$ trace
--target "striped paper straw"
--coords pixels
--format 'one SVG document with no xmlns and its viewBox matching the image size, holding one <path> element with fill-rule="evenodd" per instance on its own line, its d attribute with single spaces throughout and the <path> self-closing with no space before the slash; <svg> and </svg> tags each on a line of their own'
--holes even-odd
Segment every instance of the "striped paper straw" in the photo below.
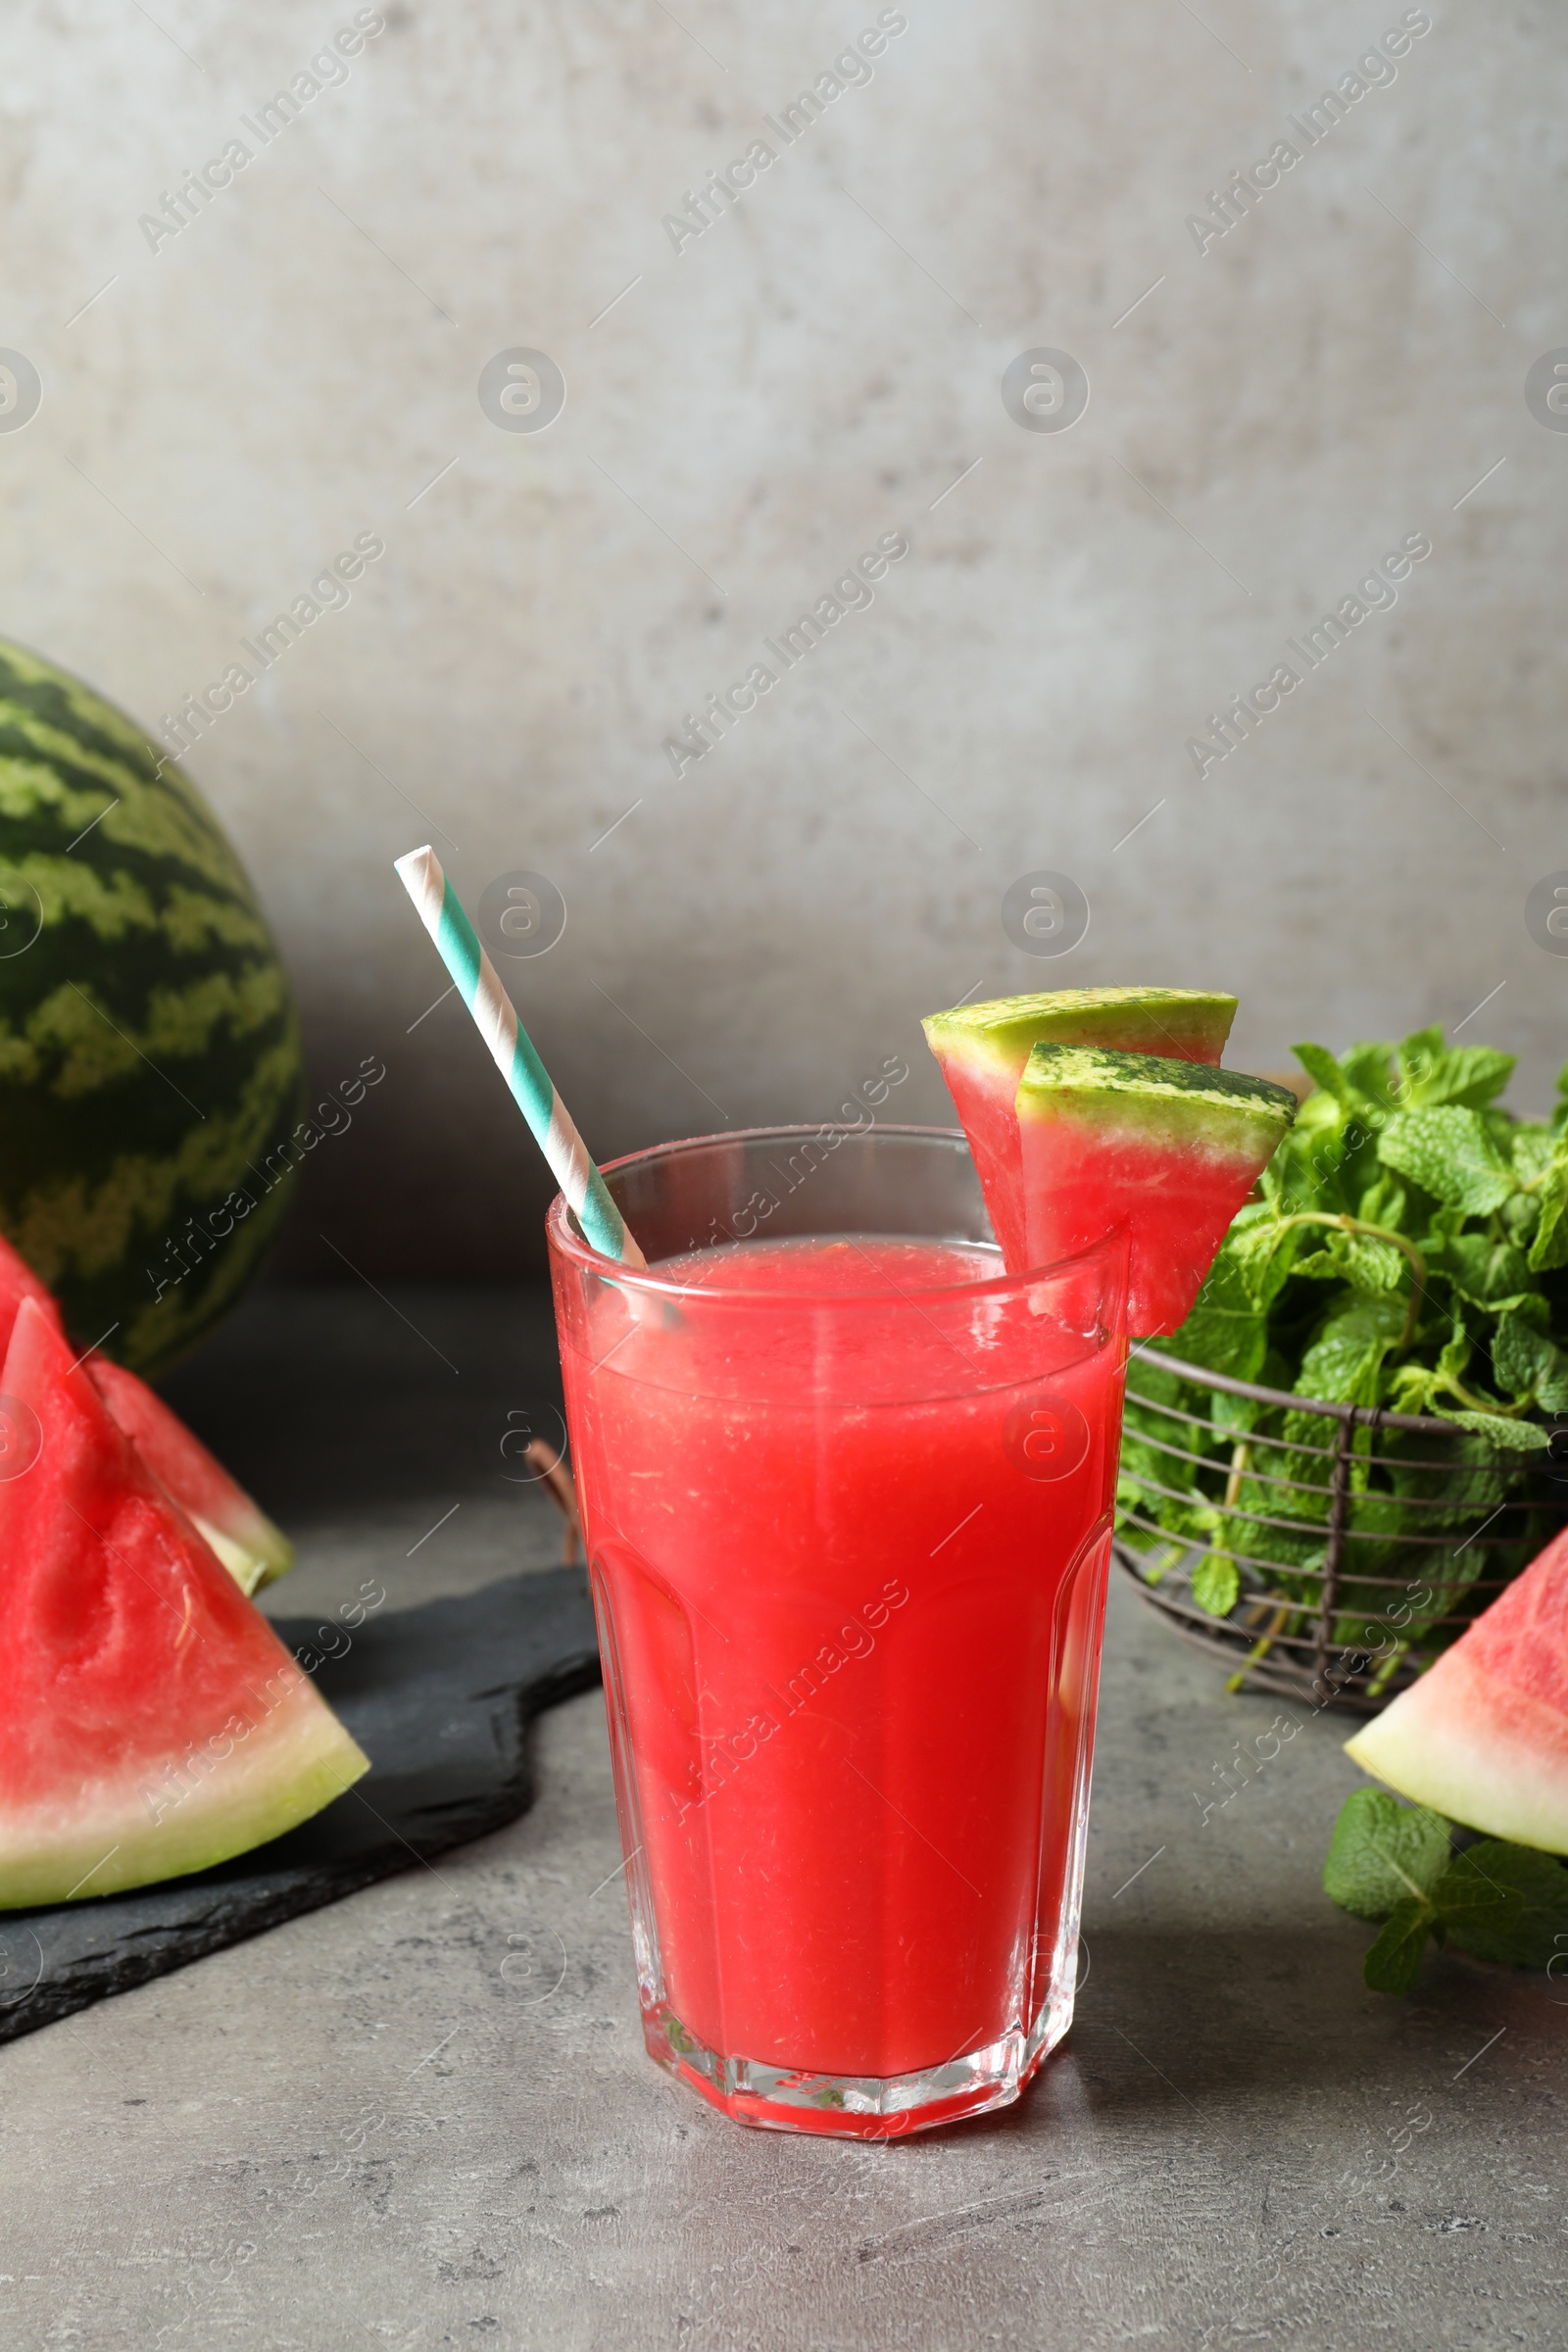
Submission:
<svg viewBox="0 0 1568 2352">
<path fill-rule="evenodd" d="M 625 1224 L 468 920 L 432 849 L 426 845 L 395 860 L 396 869 L 519 1106 L 591 1248 L 634 1270 L 646 1270 L 646 1258 Z"/>
</svg>

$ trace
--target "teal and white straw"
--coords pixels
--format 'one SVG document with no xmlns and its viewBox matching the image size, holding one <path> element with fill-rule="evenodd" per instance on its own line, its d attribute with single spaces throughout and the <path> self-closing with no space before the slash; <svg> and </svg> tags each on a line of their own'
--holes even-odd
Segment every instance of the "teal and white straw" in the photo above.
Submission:
<svg viewBox="0 0 1568 2352">
<path fill-rule="evenodd" d="M 634 1270 L 646 1270 L 646 1260 L 610 1195 L 602 1177 L 512 1004 L 433 850 L 426 845 L 395 860 L 395 867 L 561 1187 L 591 1248 Z"/>
</svg>

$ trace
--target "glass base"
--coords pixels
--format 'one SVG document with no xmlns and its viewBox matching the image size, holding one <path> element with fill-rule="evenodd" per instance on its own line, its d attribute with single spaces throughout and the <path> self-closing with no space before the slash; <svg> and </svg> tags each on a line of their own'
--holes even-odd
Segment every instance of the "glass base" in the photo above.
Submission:
<svg viewBox="0 0 1568 2352">
<path fill-rule="evenodd" d="M 1074 1969 L 1068 1968 L 1064 1986 L 1054 1990 L 1027 2031 L 1019 2027 L 985 2047 L 932 2068 L 889 2078 L 838 2076 L 718 2055 L 690 2034 L 666 2002 L 643 2003 L 645 2043 L 653 2060 L 733 2120 L 763 2129 L 885 2141 L 1013 2104 L 1069 2028 L 1075 2003 Z"/>
</svg>

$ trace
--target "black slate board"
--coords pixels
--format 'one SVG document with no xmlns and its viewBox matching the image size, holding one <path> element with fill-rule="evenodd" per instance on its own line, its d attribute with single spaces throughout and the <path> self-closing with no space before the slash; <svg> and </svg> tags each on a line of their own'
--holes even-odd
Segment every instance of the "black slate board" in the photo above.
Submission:
<svg viewBox="0 0 1568 2352">
<path fill-rule="evenodd" d="M 317 1685 L 372 1763 L 358 1785 L 299 1829 L 210 1871 L 143 1890 L 41 1910 L 0 1914 L 0 2042 L 8 2041 L 501 1828 L 527 1810 L 533 1797 L 526 1738 L 533 1715 L 598 1683 L 599 1667 L 591 1600 L 580 1568 L 505 1578 L 476 1592 L 365 1620 L 346 1655 L 319 1664 Z M 316 1620 L 276 1620 L 276 1632 L 291 1650 L 313 1641 Z"/>
</svg>

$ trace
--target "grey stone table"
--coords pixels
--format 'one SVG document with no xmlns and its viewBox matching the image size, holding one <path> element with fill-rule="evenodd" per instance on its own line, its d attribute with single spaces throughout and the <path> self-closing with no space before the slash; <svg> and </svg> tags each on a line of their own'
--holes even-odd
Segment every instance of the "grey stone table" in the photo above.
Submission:
<svg viewBox="0 0 1568 2352">
<path fill-rule="evenodd" d="M 0 2050 L 0 2346 L 410 2352 L 452 2346 L 903 2351 L 909 2347 L 1292 2346 L 1293 2351 L 1568 2345 L 1568 2179 L 1562 2126 L 1568 1987 L 1438 1957 L 1407 2004 L 1366 1993 L 1358 1973 L 1367 1934 L 1322 1898 L 1317 1870 L 1338 1799 L 1356 1780 L 1331 1720 L 1307 1721 L 1244 1787 L 1235 1753 L 1273 1745 L 1274 1701 L 1225 1696 L 1219 1676 L 1118 1591 L 1111 1600 L 1086 1904 L 1088 1970 L 1072 2034 L 1024 2101 L 998 2117 L 885 2147 L 744 2132 L 663 2078 L 641 2050 L 601 1697 L 589 1692 L 541 1721 L 535 1810 L 500 1835 Z M 334 1604 L 373 1571 L 404 1604 L 557 1558 L 560 1525 L 540 1492 L 506 1486 L 495 1440 L 513 1406 L 542 1415 L 556 1391 L 547 1299 L 538 1292 L 264 1293 L 175 1385 L 175 1399 L 299 1538 L 303 1564 L 275 1596 L 279 1614 Z"/>
</svg>

